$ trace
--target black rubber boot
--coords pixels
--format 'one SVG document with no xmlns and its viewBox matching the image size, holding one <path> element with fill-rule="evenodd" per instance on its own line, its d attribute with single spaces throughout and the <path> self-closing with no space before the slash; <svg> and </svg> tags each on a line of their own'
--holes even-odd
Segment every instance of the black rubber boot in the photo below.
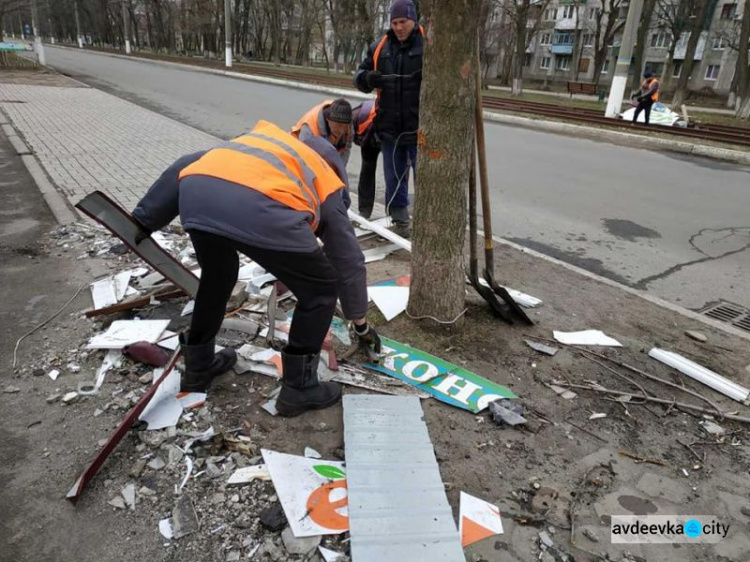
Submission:
<svg viewBox="0 0 750 562">
<path fill-rule="evenodd" d="M 410 237 L 410 219 L 408 209 L 407 207 L 390 208 L 390 215 L 393 221 L 392 231 L 396 234 L 404 238 L 409 239 Z"/>
<path fill-rule="evenodd" d="M 237 358 L 236 352 L 232 349 L 226 348 L 216 354 L 214 341 L 205 344 L 193 345 L 187 345 L 185 336 L 181 333 L 180 342 L 185 364 L 185 372 L 182 377 L 181 392 L 204 392 L 208 389 L 215 378 L 227 372 L 236 364 Z"/>
<path fill-rule="evenodd" d="M 281 416 L 295 416 L 313 409 L 324 409 L 337 403 L 341 398 L 342 391 L 339 383 L 319 381 L 317 371 L 320 358 L 319 354 L 297 355 L 282 351 L 282 358 L 283 374 L 282 387 L 276 402 L 276 408 Z"/>
</svg>

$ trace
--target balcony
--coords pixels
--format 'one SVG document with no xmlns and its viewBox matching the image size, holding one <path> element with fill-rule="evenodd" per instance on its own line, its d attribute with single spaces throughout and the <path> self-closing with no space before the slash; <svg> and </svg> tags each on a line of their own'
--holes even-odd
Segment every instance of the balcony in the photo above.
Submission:
<svg viewBox="0 0 750 562">
<path fill-rule="evenodd" d="M 550 53 L 558 55 L 572 55 L 573 51 L 573 44 L 554 44 L 550 46 Z"/>
<path fill-rule="evenodd" d="M 556 20 L 555 25 L 555 30 L 568 31 L 572 31 L 577 29 L 577 18 L 575 15 L 571 18 L 560 18 Z"/>
</svg>

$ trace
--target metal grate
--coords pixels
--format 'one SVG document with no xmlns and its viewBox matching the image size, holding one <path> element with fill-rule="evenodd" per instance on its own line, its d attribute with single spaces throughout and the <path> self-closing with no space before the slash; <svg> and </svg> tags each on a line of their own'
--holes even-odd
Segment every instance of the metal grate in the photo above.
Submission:
<svg viewBox="0 0 750 562">
<path fill-rule="evenodd" d="M 750 310 L 740 305 L 721 300 L 720 302 L 706 307 L 699 312 L 709 317 L 727 323 L 744 330 L 750 332 Z"/>
</svg>

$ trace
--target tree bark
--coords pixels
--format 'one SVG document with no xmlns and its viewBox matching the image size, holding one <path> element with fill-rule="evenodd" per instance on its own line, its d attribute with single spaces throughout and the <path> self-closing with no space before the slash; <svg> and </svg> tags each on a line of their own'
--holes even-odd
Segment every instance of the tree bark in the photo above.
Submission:
<svg viewBox="0 0 750 562">
<path fill-rule="evenodd" d="M 634 71 L 632 77 L 629 78 L 629 89 L 634 90 L 639 87 L 644 64 L 644 52 L 652 17 L 657 0 L 644 0 L 643 9 L 640 24 L 637 35 L 636 44 L 634 47 Z"/>
<path fill-rule="evenodd" d="M 708 12 L 708 0 L 697 0 L 697 6 L 698 12 L 691 27 L 690 35 L 678 82 L 675 93 L 672 100 L 672 107 L 678 108 L 684 103 L 687 92 L 689 80 L 694 64 L 694 58 Z"/>
<path fill-rule="evenodd" d="M 466 220 L 466 187 L 474 139 L 474 93 L 477 83 L 476 36 L 465 31 L 478 28 L 480 0 L 454 0 L 450 2 L 428 0 L 421 5 L 425 8 L 426 22 L 423 81 L 421 89 L 417 187 L 414 214 L 411 291 L 408 307 L 409 314 L 416 318 L 429 317 L 434 321 L 453 323 L 456 328 L 462 325 L 465 292 L 464 247 Z"/>
<path fill-rule="evenodd" d="M 530 5 L 529 0 L 517 0 L 515 10 L 516 10 L 515 27 L 515 53 L 513 61 L 512 85 L 511 96 L 521 96 L 523 89 L 523 69 L 525 57 L 527 28 L 526 27 Z"/>
<path fill-rule="evenodd" d="M 750 67 L 748 64 L 748 48 L 750 48 L 750 0 L 745 0 L 743 18 L 741 26 L 736 72 L 737 80 L 736 117 L 740 119 L 750 119 Z"/>
</svg>

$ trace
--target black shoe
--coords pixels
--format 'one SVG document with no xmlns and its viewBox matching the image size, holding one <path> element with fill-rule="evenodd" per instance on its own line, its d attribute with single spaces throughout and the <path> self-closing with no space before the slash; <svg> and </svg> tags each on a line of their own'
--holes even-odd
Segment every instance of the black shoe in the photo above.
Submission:
<svg viewBox="0 0 750 562">
<path fill-rule="evenodd" d="M 342 391 L 339 383 L 319 381 L 317 372 L 320 354 L 295 355 L 282 350 L 282 362 L 283 372 L 282 387 L 276 402 L 276 408 L 281 416 L 297 416 L 309 410 L 327 408 L 337 403 L 341 398 Z"/>
<path fill-rule="evenodd" d="M 396 234 L 406 239 L 410 239 L 410 225 L 408 221 L 404 222 L 405 221 L 394 221 L 393 224 L 392 231 Z"/>
<path fill-rule="evenodd" d="M 369 220 L 372 214 L 373 208 L 365 209 L 360 208 L 359 210 L 359 214 L 363 219 L 368 220 Z"/>
<path fill-rule="evenodd" d="M 224 349 L 216 354 L 214 341 L 205 344 L 193 345 L 187 345 L 185 336 L 181 333 L 180 338 L 181 348 L 185 363 L 185 372 L 182 378 L 181 387 L 181 392 L 205 392 L 210 386 L 214 379 L 230 370 L 237 362 L 236 352 L 232 349 Z"/>
</svg>

